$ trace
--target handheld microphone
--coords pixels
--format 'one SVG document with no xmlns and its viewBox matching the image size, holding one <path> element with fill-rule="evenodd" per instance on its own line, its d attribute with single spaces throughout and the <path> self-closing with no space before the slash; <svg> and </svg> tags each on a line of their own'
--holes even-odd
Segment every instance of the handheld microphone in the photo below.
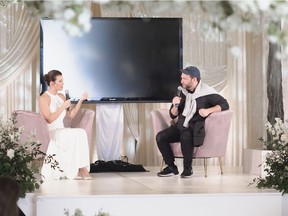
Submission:
<svg viewBox="0 0 288 216">
<path fill-rule="evenodd" d="M 179 97 L 180 97 L 182 89 L 184 89 L 180 86 L 178 86 L 177 90 L 178 88 L 177 95 Z"/>
<path fill-rule="evenodd" d="M 182 89 L 184 89 L 180 86 L 178 86 L 177 90 L 178 88 L 177 92 L 177 96 L 180 97 Z M 180 104 L 175 104 L 176 109 L 179 105 Z"/>
<path fill-rule="evenodd" d="M 69 100 L 70 98 L 69 94 L 69 90 L 65 90 L 65 94 L 66 100 Z M 65 110 L 69 111 L 70 107 L 69 107 Z"/>
</svg>

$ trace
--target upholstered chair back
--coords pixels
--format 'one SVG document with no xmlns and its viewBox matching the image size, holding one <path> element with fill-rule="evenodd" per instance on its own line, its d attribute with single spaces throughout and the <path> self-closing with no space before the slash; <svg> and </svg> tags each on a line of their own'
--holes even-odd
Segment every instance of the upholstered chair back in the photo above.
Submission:
<svg viewBox="0 0 288 216">
<path fill-rule="evenodd" d="M 15 111 L 17 114 L 17 118 L 16 116 L 17 121 L 15 125 L 18 127 L 22 127 L 25 129 L 24 130 L 20 138 L 20 143 L 23 144 L 27 140 L 29 133 L 33 130 L 35 130 L 36 134 L 36 139 L 37 141 L 38 139 L 41 144 L 40 150 L 46 153 L 50 139 L 50 136 L 47 124 L 45 120 L 41 114 L 39 113 L 34 112 L 25 110 L 19 110 Z"/>
</svg>

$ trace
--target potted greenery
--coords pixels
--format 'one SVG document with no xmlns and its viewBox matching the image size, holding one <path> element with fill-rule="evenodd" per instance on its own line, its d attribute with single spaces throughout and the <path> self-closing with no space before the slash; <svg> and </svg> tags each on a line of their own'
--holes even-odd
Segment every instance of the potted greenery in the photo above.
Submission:
<svg viewBox="0 0 288 216">
<path fill-rule="evenodd" d="M 24 198 L 28 192 L 32 192 L 36 189 L 38 189 L 43 182 L 41 178 L 39 162 L 50 163 L 52 168 L 58 168 L 59 170 L 58 162 L 53 159 L 53 155 L 47 155 L 43 152 L 39 150 L 41 145 L 35 138 L 35 132 L 31 131 L 25 143 L 21 144 L 19 143 L 20 137 L 24 129 L 22 126 L 18 128 L 15 126 L 17 113 L 13 113 L 11 117 L 7 120 L 5 122 L 1 116 L 0 119 L 0 176 L 5 176 L 10 177 L 14 179 L 19 183 L 20 189 L 20 197 Z"/>
<path fill-rule="evenodd" d="M 261 189 L 266 188 L 276 189 L 284 194 L 288 193 L 288 119 L 284 122 L 279 118 L 275 118 L 275 124 L 266 123 L 267 139 L 260 138 L 261 141 L 263 141 L 265 148 L 270 150 L 270 153 L 267 154 L 265 159 L 263 163 L 266 174 L 265 176 L 260 176 L 254 179 L 252 184 L 256 184 L 257 188 Z"/>
</svg>

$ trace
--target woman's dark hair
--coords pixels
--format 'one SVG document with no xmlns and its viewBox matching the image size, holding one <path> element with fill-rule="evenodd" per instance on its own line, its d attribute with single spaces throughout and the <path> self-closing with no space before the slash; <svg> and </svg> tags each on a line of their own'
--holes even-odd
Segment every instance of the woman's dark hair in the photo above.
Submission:
<svg viewBox="0 0 288 216">
<path fill-rule="evenodd" d="M 20 196 L 20 188 L 18 183 L 13 179 L 9 177 L 1 176 L 0 179 L 0 209 L 1 215 L 10 216 L 18 216 L 19 214 L 19 210 L 17 204 L 17 202 Z"/>
<path fill-rule="evenodd" d="M 62 75 L 62 73 L 60 71 L 56 70 L 52 70 L 50 71 L 46 74 L 43 76 L 44 81 L 46 81 L 47 85 L 50 86 L 50 82 L 53 81 L 53 82 L 56 81 L 56 77 L 60 75 Z"/>
</svg>

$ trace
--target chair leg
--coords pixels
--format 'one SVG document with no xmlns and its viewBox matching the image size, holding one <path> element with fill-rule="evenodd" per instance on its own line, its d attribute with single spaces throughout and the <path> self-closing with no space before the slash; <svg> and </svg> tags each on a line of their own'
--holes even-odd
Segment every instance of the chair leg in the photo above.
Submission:
<svg viewBox="0 0 288 216">
<path fill-rule="evenodd" d="M 162 171 L 164 163 L 164 159 L 162 158 L 161 162 L 160 171 Z"/>
<path fill-rule="evenodd" d="M 207 158 L 204 158 L 204 165 L 205 177 L 207 177 Z"/>
<path fill-rule="evenodd" d="M 221 157 L 218 157 L 219 163 L 221 174 L 222 176 L 223 174 L 223 170 Z"/>
</svg>

